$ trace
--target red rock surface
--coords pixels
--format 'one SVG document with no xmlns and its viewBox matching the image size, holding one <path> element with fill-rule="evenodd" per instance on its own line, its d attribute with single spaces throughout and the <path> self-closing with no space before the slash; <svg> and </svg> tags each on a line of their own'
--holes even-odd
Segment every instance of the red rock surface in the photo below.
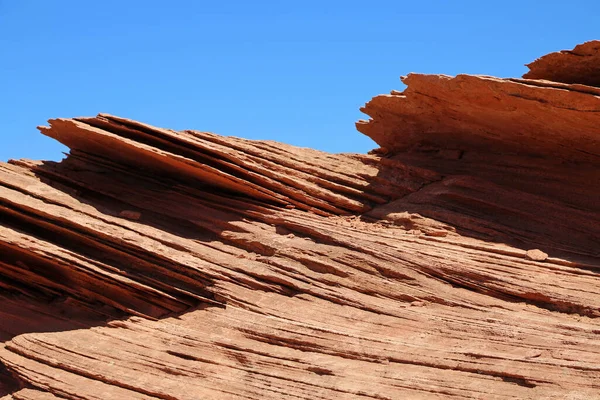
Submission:
<svg viewBox="0 0 600 400">
<path fill-rule="evenodd" d="M 600 86 L 600 40 L 594 40 L 576 46 L 573 50 L 566 50 L 546 55 L 527 65 L 531 70 L 523 76 L 524 78 L 535 79 L 542 79 L 552 81 L 568 83 L 578 83 L 591 86 Z"/>
<path fill-rule="evenodd" d="M 382 146 L 371 155 L 331 154 L 264 141 L 253 141 L 194 131 L 176 132 L 109 115 L 52 121 L 40 130 L 70 147 L 70 155 L 59 163 L 22 160 L 0 163 L 0 400 L 23 399 L 400 399 L 472 398 L 487 399 L 600 399 L 600 113 L 599 88 L 543 80 L 412 75 L 405 79 L 408 90 L 374 98 L 363 110 L 373 118 L 357 126 Z"/>
</svg>

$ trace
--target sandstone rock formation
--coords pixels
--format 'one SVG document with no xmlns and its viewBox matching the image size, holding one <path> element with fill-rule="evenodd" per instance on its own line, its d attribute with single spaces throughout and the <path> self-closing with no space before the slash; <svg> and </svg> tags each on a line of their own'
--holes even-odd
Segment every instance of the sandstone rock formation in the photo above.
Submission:
<svg viewBox="0 0 600 400">
<path fill-rule="evenodd" d="M 531 70 L 523 76 L 524 78 L 533 79 L 540 79 L 573 84 L 577 83 L 592 86 L 600 86 L 600 72 L 598 68 L 600 61 L 600 41 L 595 40 L 584 43 L 577 46 L 572 50 L 553 53 L 547 55 L 527 65 Z"/>
<path fill-rule="evenodd" d="M 369 155 L 331 154 L 265 141 L 253 141 L 194 131 L 176 132 L 105 114 L 96 117 L 52 120 L 41 132 L 67 145 L 71 151 L 63 162 L 11 161 L 0 165 L 0 399 L 426 399 L 448 398 L 509 399 L 600 399 L 600 86 L 598 56 L 599 42 L 590 42 L 570 52 L 547 56 L 533 63 L 525 79 L 411 74 L 403 79 L 409 89 L 373 98 L 363 109 L 372 119 L 356 126 L 383 147 Z"/>
</svg>

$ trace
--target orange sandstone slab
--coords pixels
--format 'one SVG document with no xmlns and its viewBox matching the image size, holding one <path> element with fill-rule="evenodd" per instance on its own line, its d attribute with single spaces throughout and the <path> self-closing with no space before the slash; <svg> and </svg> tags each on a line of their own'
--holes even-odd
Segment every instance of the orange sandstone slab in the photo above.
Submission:
<svg viewBox="0 0 600 400">
<path fill-rule="evenodd" d="M 532 79 L 542 79 L 551 81 L 600 87 L 600 40 L 593 40 L 577 45 L 573 50 L 564 50 L 543 56 L 528 65 L 530 71 L 522 77 Z"/>
</svg>

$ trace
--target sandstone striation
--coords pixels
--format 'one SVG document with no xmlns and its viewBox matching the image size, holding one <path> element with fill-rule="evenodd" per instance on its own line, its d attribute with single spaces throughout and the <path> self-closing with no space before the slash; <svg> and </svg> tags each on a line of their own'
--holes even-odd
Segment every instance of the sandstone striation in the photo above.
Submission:
<svg viewBox="0 0 600 400">
<path fill-rule="evenodd" d="M 362 110 L 372 118 L 356 125 L 382 147 L 368 155 L 327 153 L 266 141 L 253 141 L 195 131 L 173 131 L 106 114 L 94 117 L 52 120 L 39 130 L 71 148 L 63 162 L 13 160 L 0 166 L 0 400 L 71 399 L 434 399 L 445 398 L 514 399 L 600 399 L 600 90 L 596 82 L 583 79 L 592 64 L 560 53 L 536 60 L 525 79 L 411 74 L 404 79 L 407 90 L 375 97 Z M 572 51 L 594 57 L 594 41 Z"/>
</svg>

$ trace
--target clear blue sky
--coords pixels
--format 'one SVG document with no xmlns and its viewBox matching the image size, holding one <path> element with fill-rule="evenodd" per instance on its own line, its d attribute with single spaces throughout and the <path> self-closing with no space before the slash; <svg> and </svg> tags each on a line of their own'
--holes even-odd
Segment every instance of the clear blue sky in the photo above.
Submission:
<svg viewBox="0 0 600 400">
<path fill-rule="evenodd" d="M 109 0 L 0 0 L 0 160 L 11 158 L 60 159 L 65 148 L 38 133 L 35 127 L 50 118 L 84 116 L 105 112 L 175 129 L 194 129 L 255 139 L 271 139 L 333 152 L 365 152 L 376 146 L 354 129 L 354 121 L 362 117 L 359 107 L 375 95 L 403 88 L 398 77 L 409 72 L 486 74 L 498 76 L 519 76 L 526 71 L 524 64 L 550 51 L 572 48 L 575 44 L 600 37 L 600 1 L 446 1 L 346 1 L 309 0 L 295 1 Z"/>
</svg>

